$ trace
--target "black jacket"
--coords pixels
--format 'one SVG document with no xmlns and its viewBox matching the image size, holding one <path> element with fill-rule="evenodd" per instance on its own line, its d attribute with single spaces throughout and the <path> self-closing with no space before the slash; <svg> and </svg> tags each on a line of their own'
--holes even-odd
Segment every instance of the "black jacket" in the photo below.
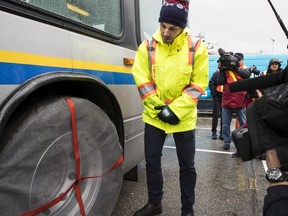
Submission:
<svg viewBox="0 0 288 216">
<path fill-rule="evenodd" d="M 266 216 L 287 216 L 288 212 L 288 204 L 287 206 L 288 200 L 288 185 L 281 185 L 277 186 L 273 186 L 269 188 L 268 187 L 267 194 L 264 200 L 263 215 Z"/>
<path fill-rule="evenodd" d="M 221 101 L 222 97 L 222 92 L 217 91 L 217 85 L 218 87 L 217 81 L 217 77 L 219 73 L 219 70 L 218 70 L 214 72 L 210 80 L 209 81 L 209 86 L 208 84 L 211 94 L 212 98 L 217 101 Z"/>
</svg>

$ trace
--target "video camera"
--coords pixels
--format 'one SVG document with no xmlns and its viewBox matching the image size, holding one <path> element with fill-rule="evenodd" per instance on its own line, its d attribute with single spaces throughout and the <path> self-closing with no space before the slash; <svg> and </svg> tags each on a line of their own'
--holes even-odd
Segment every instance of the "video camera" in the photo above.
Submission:
<svg viewBox="0 0 288 216">
<path fill-rule="evenodd" d="M 233 52 L 226 52 L 224 49 L 220 48 L 219 47 L 218 52 L 220 56 L 220 57 L 218 60 L 219 63 L 220 61 L 219 69 L 222 70 L 235 70 L 239 68 L 239 62 L 241 59 L 241 57 L 235 53 L 233 55 Z M 260 72 L 254 64 L 250 69 L 251 73 L 255 74 L 257 77 L 260 73 Z"/>
<path fill-rule="evenodd" d="M 220 71 L 221 69 L 226 70 L 230 70 L 237 69 L 239 66 L 239 61 L 241 60 L 238 56 L 233 54 L 233 52 L 226 52 L 224 49 L 220 48 L 219 47 L 218 52 L 220 56 L 219 60 L 218 60 L 220 64 L 219 67 Z"/>
</svg>

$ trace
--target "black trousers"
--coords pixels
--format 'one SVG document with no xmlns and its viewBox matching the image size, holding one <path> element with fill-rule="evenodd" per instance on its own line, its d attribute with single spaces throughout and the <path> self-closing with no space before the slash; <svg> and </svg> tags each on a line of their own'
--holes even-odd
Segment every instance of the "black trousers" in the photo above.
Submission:
<svg viewBox="0 0 288 216">
<path fill-rule="evenodd" d="M 196 172 L 194 164 L 195 150 L 195 129 L 190 131 L 175 133 L 173 135 L 175 142 L 178 161 L 180 168 L 180 182 L 182 211 L 187 212 L 193 212 L 193 205 L 195 201 L 195 192 L 196 176 Z M 161 165 L 161 161 L 162 151 L 166 136 L 165 132 L 153 126 L 146 124 L 145 127 L 145 148 L 146 170 L 147 179 L 148 199 L 148 203 L 157 203 L 161 201 L 163 196 L 163 179 Z"/>
<path fill-rule="evenodd" d="M 222 132 L 222 113 L 221 104 L 221 100 L 217 100 L 213 98 L 212 99 L 213 110 L 212 113 L 212 130 L 211 128 L 212 133 L 216 133 L 217 132 L 218 120 L 220 117 L 220 128 L 219 132 L 221 136 Z"/>
</svg>

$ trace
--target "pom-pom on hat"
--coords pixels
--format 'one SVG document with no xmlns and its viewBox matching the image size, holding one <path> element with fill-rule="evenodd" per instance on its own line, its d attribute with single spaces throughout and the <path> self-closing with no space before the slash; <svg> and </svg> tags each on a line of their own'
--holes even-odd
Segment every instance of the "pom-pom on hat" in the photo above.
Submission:
<svg viewBox="0 0 288 216">
<path fill-rule="evenodd" d="M 162 6 L 160 13 L 159 22 L 164 22 L 176 25 L 182 28 L 184 28 L 187 26 L 187 22 L 189 7 L 189 0 L 166 0 L 164 4 Z"/>
</svg>

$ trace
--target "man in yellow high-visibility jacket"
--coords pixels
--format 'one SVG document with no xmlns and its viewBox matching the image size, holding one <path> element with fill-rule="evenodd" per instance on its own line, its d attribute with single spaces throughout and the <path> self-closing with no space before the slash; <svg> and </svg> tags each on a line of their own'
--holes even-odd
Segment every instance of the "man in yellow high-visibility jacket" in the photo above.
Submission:
<svg viewBox="0 0 288 216">
<path fill-rule="evenodd" d="M 194 166 L 195 148 L 195 130 L 197 119 L 197 105 L 198 99 L 204 92 L 208 84 L 208 70 L 209 66 L 208 57 L 207 46 L 200 41 L 196 43 L 191 42 L 190 30 L 186 27 L 187 23 L 188 9 L 188 1 L 175 1 L 165 2 L 161 8 L 159 20 L 160 24 L 160 29 L 154 33 L 151 40 L 144 41 L 139 47 L 137 51 L 132 71 L 144 106 L 143 117 L 145 124 L 145 152 L 147 179 L 148 197 L 148 203 L 133 215 L 138 216 L 156 215 L 162 213 L 163 180 L 161 168 L 161 158 L 163 145 L 167 134 L 172 133 L 175 141 L 180 169 L 181 207 L 182 216 L 192 216 L 195 197 L 196 171 Z"/>
</svg>

